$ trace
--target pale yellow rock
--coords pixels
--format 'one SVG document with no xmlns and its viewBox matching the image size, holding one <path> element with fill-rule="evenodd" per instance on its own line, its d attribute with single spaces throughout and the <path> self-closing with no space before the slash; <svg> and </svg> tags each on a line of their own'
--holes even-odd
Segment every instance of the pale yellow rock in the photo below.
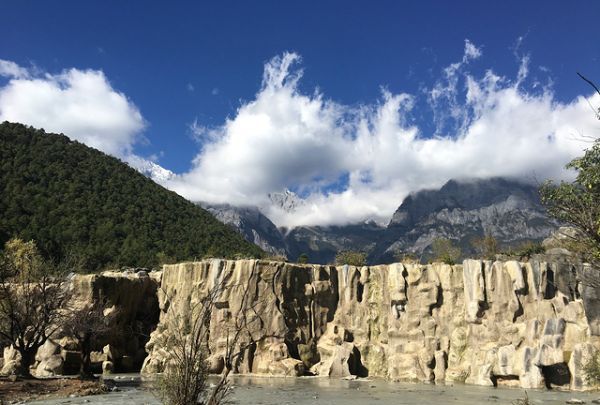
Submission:
<svg viewBox="0 0 600 405">
<path fill-rule="evenodd" d="M 434 356 L 435 360 L 435 364 L 434 373 L 436 383 L 442 383 L 445 381 L 446 377 L 445 377 L 447 365 L 446 362 L 446 353 L 441 350 L 436 351 Z"/>
<path fill-rule="evenodd" d="M 570 387 L 571 390 L 580 391 L 598 388 L 590 384 L 590 382 L 586 377 L 584 370 L 585 366 L 591 361 L 598 351 L 598 348 L 590 343 L 580 343 L 575 345 L 571 354 L 569 362 L 569 370 L 571 374 Z"/>
<path fill-rule="evenodd" d="M 598 319 L 592 319 L 584 301 L 577 295 L 581 288 L 576 285 L 566 288 L 572 273 L 560 273 L 565 265 L 544 261 L 516 262 L 467 260 L 461 265 L 401 263 L 363 267 L 306 265 L 256 260 L 229 261 L 215 259 L 164 266 L 163 272 L 136 279 L 138 283 L 153 283 L 161 285 L 157 292 L 160 321 L 144 348 L 149 354 L 143 365 L 143 373 L 161 372 L 168 366 L 169 348 L 163 344 L 173 335 L 175 317 L 188 314 L 217 286 L 224 287 L 215 298 L 215 307 L 209 322 L 209 337 L 206 347 L 210 370 L 217 373 L 223 370 L 226 349 L 242 313 L 250 307 L 261 321 L 247 325 L 237 347 L 244 356 L 232 372 L 287 376 L 300 374 L 309 369 L 318 375 L 339 376 L 364 375 L 409 381 L 462 382 L 483 385 L 499 384 L 529 388 L 545 387 L 545 373 L 568 366 L 576 381 L 569 385 L 575 389 L 588 389 L 580 383 L 582 359 L 598 344 L 590 323 L 599 324 Z M 141 344 L 132 340 L 108 349 L 101 360 L 116 360 L 139 351 Z M 103 277 L 118 279 L 113 288 L 126 288 L 121 274 L 112 272 L 78 281 L 84 291 Z"/>
<path fill-rule="evenodd" d="M 479 318 L 480 306 L 485 301 L 483 269 L 481 261 L 473 260 L 466 260 L 463 264 L 463 275 L 465 298 L 465 305 L 466 321 L 472 323 L 477 322 Z"/>
<path fill-rule="evenodd" d="M 114 363 L 110 361 L 104 361 L 102 364 L 102 373 L 105 374 L 112 374 L 114 371 Z"/>
<path fill-rule="evenodd" d="M 3 358 L 4 360 L 2 370 L 0 370 L 0 375 L 10 375 L 15 373 L 20 364 L 21 360 L 21 356 L 16 349 L 12 346 L 8 346 L 3 349 Z"/>
<path fill-rule="evenodd" d="M 36 377 L 48 377 L 57 375 L 61 375 L 63 372 L 63 367 L 64 361 L 60 353 L 48 356 L 39 361 L 39 363 L 35 369 L 34 373 Z"/>
</svg>

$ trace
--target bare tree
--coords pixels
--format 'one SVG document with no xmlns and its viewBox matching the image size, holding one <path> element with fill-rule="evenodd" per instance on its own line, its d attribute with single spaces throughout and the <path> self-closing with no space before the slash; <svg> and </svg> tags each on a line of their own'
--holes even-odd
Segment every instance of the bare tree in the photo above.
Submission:
<svg viewBox="0 0 600 405">
<path fill-rule="evenodd" d="M 241 286 L 227 285 L 222 281 L 208 292 L 206 296 L 184 313 L 171 313 L 171 322 L 167 326 L 169 333 L 159 345 L 168 349 L 169 355 L 164 372 L 158 383 L 159 395 L 168 405 L 187 405 L 191 404 L 214 405 L 224 404 L 230 391 L 229 374 L 238 368 L 243 356 L 251 346 L 273 335 L 269 335 L 263 331 L 264 322 L 261 317 L 260 308 L 264 307 L 265 301 L 253 301 L 248 286 L 244 286 L 238 313 L 233 314 L 226 331 L 226 345 L 223 357 L 224 365 L 222 373 L 214 386 L 208 387 L 208 377 L 209 373 L 207 364 L 210 323 L 219 298 L 225 290 Z M 170 306 L 168 310 L 173 311 L 174 306 Z M 260 331 L 258 336 L 253 332 Z"/>
<path fill-rule="evenodd" d="M 480 237 L 476 237 L 471 240 L 471 244 L 479 258 L 491 260 L 495 259 L 496 255 L 498 252 L 498 243 L 495 237 L 489 234 L 484 234 L 486 235 Z"/>
<path fill-rule="evenodd" d="M 20 365 L 16 371 L 17 375 L 24 377 L 31 377 L 29 368 L 35 358 L 36 352 L 59 327 L 63 315 L 61 309 L 70 296 L 70 291 L 62 272 L 61 267 L 42 259 L 33 241 L 25 242 L 19 239 L 12 239 L 6 243 L 4 251 L 0 256 L 0 342 L 4 345 L 12 345 L 21 356 Z"/>
<path fill-rule="evenodd" d="M 600 88 L 592 81 L 581 74 L 582 73 L 577 72 L 577 74 L 580 78 L 586 82 L 600 95 Z M 600 120 L 600 108 L 594 108 L 591 104 L 589 100 L 588 99 L 588 103 L 594 112 L 596 116 L 596 118 Z"/>
<path fill-rule="evenodd" d="M 73 308 L 73 303 L 66 313 L 64 322 L 62 324 L 62 335 L 74 338 L 77 342 L 78 348 L 80 352 L 81 359 L 79 375 L 82 379 L 89 378 L 93 378 L 93 374 L 91 366 L 91 352 L 94 343 L 103 338 L 108 334 L 114 332 L 111 326 L 110 319 L 104 316 L 102 301 L 101 299 L 92 304 L 86 303 L 82 306 Z M 114 313 L 110 315 L 114 316 Z"/>
</svg>

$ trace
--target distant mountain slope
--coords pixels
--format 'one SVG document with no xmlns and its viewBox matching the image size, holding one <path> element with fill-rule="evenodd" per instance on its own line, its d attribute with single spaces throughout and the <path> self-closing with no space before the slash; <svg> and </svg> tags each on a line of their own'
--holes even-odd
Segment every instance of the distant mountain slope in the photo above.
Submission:
<svg viewBox="0 0 600 405">
<path fill-rule="evenodd" d="M 474 238 L 486 234 L 494 236 L 501 246 L 513 246 L 526 241 L 540 241 L 552 233 L 558 226 L 557 222 L 549 218 L 541 202 L 536 186 L 504 178 L 493 178 L 467 181 L 450 180 L 440 190 L 424 190 L 408 196 L 394 214 L 383 237 L 371 253 L 370 260 L 381 262 L 390 262 L 396 252 L 414 252 L 420 254 L 428 251 L 433 240 L 439 237 L 448 238 L 459 244 L 466 255 L 474 253 L 471 243 Z"/>
<path fill-rule="evenodd" d="M 243 235 L 245 239 L 253 243 L 272 255 L 287 256 L 286 246 L 282 234 L 272 222 L 255 207 L 236 207 L 226 204 L 211 205 L 202 203 L 201 206 L 217 218 L 219 221 L 232 227 Z"/>
<path fill-rule="evenodd" d="M 371 252 L 375 247 L 377 242 L 385 232 L 386 228 L 380 226 L 372 222 L 363 223 L 340 226 L 322 226 L 298 227 L 291 230 L 285 234 L 285 241 L 288 251 L 288 258 L 296 260 L 300 254 L 307 254 L 310 263 L 333 263 L 338 252 L 348 250 L 366 252 Z"/>
<path fill-rule="evenodd" d="M 20 124 L 6 123 L 0 124 L 0 244 L 14 236 L 36 240 L 42 251 L 49 256 L 58 258 L 70 253 L 82 258 L 89 270 L 121 265 L 149 266 L 157 263 L 157 254 L 175 260 L 191 259 L 208 255 L 231 257 L 237 254 L 256 257 L 263 254 L 258 247 L 246 241 L 237 233 L 215 219 L 211 214 L 180 196 L 163 188 L 117 159 L 73 141 L 62 135 L 50 134 Z"/>
<path fill-rule="evenodd" d="M 275 225 L 257 209 L 243 209 L 227 206 L 227 212 L 210 210 L 222 221 L 234 226 L 250 241 L 257 243 L 265 250 L 280 253 L 283 246 L 288 259 L 296 260 L 301 253 L 307 254 L 311 263 L 332 263 L 337 252 L 343 250 L 355 250 L 367 253 L 369 263 L 387 263 L 397 260 L 398 254 L 410 252 L 427 259 L 434 239 L 441 237 L 450 239 L 460 246 L 465 256 L 476 254 L 472 245 L 473 239 L 488 234 L 494 236 L 501 247 L 514 246 L 527 241 L 539 242 L 556 230 L 558 224 L 547 216 L 545 209 L 541 204 L 536 186 L 505 178 L 492 178 L 469 181 L 450 181 L 438 190 L 422 190 L 406 197 L 385 228 L 372 223 L 365 223 L 340 226 L 322 226 L 298 227 L 290 230 L 279 229 L 277 234 Z M 293 193 L 282 193 L 271 199 L 280 206 L 293 210 L 298 204 Z"/>
</svg>

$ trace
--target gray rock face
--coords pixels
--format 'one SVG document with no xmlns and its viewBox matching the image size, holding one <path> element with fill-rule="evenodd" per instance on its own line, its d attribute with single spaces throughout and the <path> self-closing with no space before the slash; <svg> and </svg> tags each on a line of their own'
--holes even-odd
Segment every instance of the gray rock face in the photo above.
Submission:
<svg viewBox="0 0 600 405">
<path fill-rule="evenodd" d="M 289 258 L 293 260 L 297 259 L 300 254 L 305 253 L 308 255 L 310 263 L 315 263 L 324 264 L 333 263 L 337 252 L 345 250 L 368 252 L 373 250 L 377 242 L 385 232 L 385 227 L 382 227 L 373 222 L 341 226 L 336 226 L 322 227 L 318 226 L 310 227 L 297 227 L 285 233 L 285 241 Z"/>
<path fill-rule="evenodd" d="M 549 218 L 540 200 L 536 186 L 502 178 L 493 178 L 484 180 L 460 181 L 451 180 L 438 190 L 424 190 L 408 196 L 394 214 L 384 234 L 370 255 L 370 261 L 384 263 L 393 261 L 394 252 L 412 252 L 418 254 L 427 253 L 433 240 L 440 237 L 451 239 L 460 246 L 466 255 L 474 253 L 471 244 L 472 238 L 487 235 L 495 237 L 500 245 L 516 245 L 525 241 L 541 241 L 559 227 L 557 222 Z"/>
<path fill-rule="evenodd" d="M 502 178 L 493 178 L 484 180 L 460 181 L 451 180 L 439 190 L 424 190 L 408 196 L 393 215 L 387 227 L 380 226 L 372 222 L 339 226 L 315 226 L 290 229 L 279 229 L 256 208 L 242 208 L 227 206 L 205 207 L 221 221 L 231 225 L 243 234 L 247 240 L 255 243 L 268 252 L 295 260 L 303 253 L 307 254 L 311 263 L 332 264 L 336 254 L 341 250 L 354 250 L 368 253 L 368 263 L 390 263 L 397 260 L 396 254 L 411 252 L 419 256 L 430 251 L 430 246 L 434 239 L 441 237 L 451 239 L 460 245 L 465 255 L 473 254 L 472 239 L 487 234 L 494 236 L 501 245 L 516 245 L 525 241 L 541 241 L 552 233 L 559 225 L 548 217 L 544 208 L 541 204 L 536 186 Z M 276 206 L 291 213 L 303 202 L 293 192 L 273 194 L 269 196 Z"/>
<path fill-rule="evenodd" d="M 293 212 L 300 206 L 304 205 L 305 201 L 296 194 L 288 189 L 283 192 L 279 193 L 272 193 L 268 194 L 268 197 L 274 206 L 283 210 L 287 212 Z"/>
<path fill-rule="evenodd" d="M 235 207 L 227 204 L 215 205 L 202 204 L 202 206 L 221 222 L 231 226 L 243 235 L 245 239 L 259 246 L 266 252 L 276 255 L 287 257 L 287 251 L 283 236 L 273 223 L 255 207 Z"/>
</svg>

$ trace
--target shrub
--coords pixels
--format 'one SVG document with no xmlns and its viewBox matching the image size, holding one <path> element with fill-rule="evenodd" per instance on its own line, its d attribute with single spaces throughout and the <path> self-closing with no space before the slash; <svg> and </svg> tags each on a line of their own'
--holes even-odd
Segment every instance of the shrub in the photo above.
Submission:
<svg viewBox="0 0 600 405">
<path fill-rule="evenodd" d="M 512 405 L 530 405 L 531 403 L 531 402 L 528 397 L 527 391 L 524 392 L 524 396 L 523 398 L 519 398 L 513 401 L 512 400 Z"/>
<path fill-rule="evenodd" d="M 405 263 L 413 263 L 417 264 L 420 263 L 421 259 L 416 253 L 412 252 L 403 252 L 399 251 L 401 252 L 396 252 L 394 255 L 394 259 L 396 262 Z"/>
<path fill-rule="evenodd" d="M 335 261 L 335 265 L 346 265 L 344 264 L 360 267 L 366 265 L 366 254 L 362 252 L 354 251 L 341 251 L 336 254 Z"/>
<path fill-rule="evenodd" d="M 308 255 L 305 253 L 303 253 L 299 255 L 297 259 L 297 262 L 301 264 L 305 264 L 308 263 L 309 259 Z"/>
<path fill-rule="evenodd" d="M 588 384 L 596 386 L 600 383 L 600 350 L 598 350 L 590 357 L 588 361 L 584 363 L 583 368 L 583 374 L 585 379 Z"/>
<path fill-rule="evenodd" d="M 497 239 L 490 235 L 486 235 L 481 237 L 475 238 L 470 242 L 479 258 L 491 260 L 495 259 L 496 255 L 498 252 L 498 244 Z"/>
<path fill-rule="evenodd" d="M 545 252 L 545 248 L 539 243 L 534 242 L 530 241 L 526 241 L 516 247 L 509 250 L 508 253 L 511 256 L 516 256 L 522 259 L 529 259 L 532 255 L 536 254 L 540 254 Z"/>
<path fill-rule="evenodd" d="M 431 247 L 432 249 L 433 260 L 442 262 L 450 265 L 454 265 L 460 258 L 462 253 L 460 248 L 458 246 L 454 245 L 452 241 L 446 238 L 437 238 L 433 240 Z"/>
</svg>

